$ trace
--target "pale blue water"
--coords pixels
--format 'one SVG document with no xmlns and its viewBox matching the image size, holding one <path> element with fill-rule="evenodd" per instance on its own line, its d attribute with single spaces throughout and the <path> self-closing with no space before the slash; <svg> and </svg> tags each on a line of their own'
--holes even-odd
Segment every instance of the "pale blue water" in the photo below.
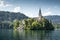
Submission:
<svg viewBox="0 0 60 40">
<path fill-rule="evenodd" d="M 52 31 L 48 30 L 49 31 L 45 30 L 34 30 L 36 31 L 30 30 L 25 30 L 15 31 L 11 29 L 0 29 L 0 40 L 60 40 L 60 29 Z"/>
</svg>

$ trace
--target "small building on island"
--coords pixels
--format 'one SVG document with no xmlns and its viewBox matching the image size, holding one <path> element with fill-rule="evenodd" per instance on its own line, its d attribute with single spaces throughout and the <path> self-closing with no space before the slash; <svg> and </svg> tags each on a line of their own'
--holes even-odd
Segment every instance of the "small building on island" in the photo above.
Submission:
<svg viewBox="0 0 60 40">
<path fill-rule="evenodd" d="M 33 18 L 39 21 L 41 21 L 43 16 L 42 17 L 41 7 L 39 10 L 38 17 Z"/>
<path fill-rule="evenodd" d="M 37 29 L 38 30 L 39 29 L 43 30 L 41 29 L 45 30 L 43 29 L 47 30 L 51 30 L 55 28 L 53 26 L 51 23 L 52 22 L 50 22 L 42 16 L 42 13 L 40 8 L 39 10 L 39 14 L 38 15 L 40 16 L 33 18 L 31 18 L 23 20 L 20 21 L 19 26 L 17 29 L 17 30 L 26 29 L 34 29 L 32 30 Z"/>
</svg>

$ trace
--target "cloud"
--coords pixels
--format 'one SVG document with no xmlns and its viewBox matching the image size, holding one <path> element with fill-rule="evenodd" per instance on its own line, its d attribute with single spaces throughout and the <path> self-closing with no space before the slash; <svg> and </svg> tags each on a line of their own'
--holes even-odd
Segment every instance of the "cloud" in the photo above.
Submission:
<svg viewBox="0 0 60 40">
<path fill-rule="evenodd" d="M 16 7 L 11 11 L 14 12 L 20 12 L 20 7 L 18 6 Z"/>
<path fill-rule="evenodd" d="M 0 0 L 0 7 L 4 7 L 13 6 L 9 4 L 6 4 L 4 1 Z"/>
<path fill-rule="evenodd" d="M 45 16 L 52 15 L 52 12 L 50 8 L 49 8 L 45 10 L 44 11 L 42 15 Z"/>
<path fill-rule="evenodd" d="M 2 0 L 0 0 L 0 11 L 5 11 L 16 12 L 20 12 L 20 8 L 21 10 L 20 6 L 16 6 L 11 4 L 9 4 Z"/>
<path fill-rule="evenodd" d="M 52 12 L 49 11 L 45 13 L 42 15 L 45 16 L 51 15 Z"/>
</svg>

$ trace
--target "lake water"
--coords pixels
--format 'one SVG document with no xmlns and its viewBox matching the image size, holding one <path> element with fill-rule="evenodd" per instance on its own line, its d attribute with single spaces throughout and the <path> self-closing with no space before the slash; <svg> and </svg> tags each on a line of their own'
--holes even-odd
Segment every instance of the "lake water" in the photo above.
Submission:
<svg viewBox="0 0 60 40">
<path fill-rule="evenodd" d="M 36 31 L 30 30 L 25 30 L 15 31 L 11 29 L 0 29 L 0 40 L 60 40 L 60 29 L 54 30 L 53 31 L 47 30 L 49 31 L 45 30 L 34 30 Z"/>
</svg>

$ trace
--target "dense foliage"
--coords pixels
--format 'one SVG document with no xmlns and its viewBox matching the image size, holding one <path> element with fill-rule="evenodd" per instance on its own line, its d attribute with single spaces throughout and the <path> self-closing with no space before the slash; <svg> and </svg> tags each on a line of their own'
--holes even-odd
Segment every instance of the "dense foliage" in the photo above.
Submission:
<svg viewBox="0 0 60 40">
<path fill-rule="evenodd" d="M 14 22 L 14 29 L 18 29 L 16 28 L 19 27 L 19 21 L 18 20 L 14 20 L 13 24 Z"/>
<path fill-rule="evenodd" d="M 50 30 L 54 29 L 53 24 L 52 26 L 51 21 L 50 23 L 47 19 L 43 18 L 40 20 L 39 21 L 35 19 L 30 18 L 28 19 L 24 19 L 24 25 L 22 22 L 23 20 L 20 21 L 16 20 L 14 22 L 14 29 L 17 29 L 18 27 L 22 28 L 20 26 L 18 26 L 23 24 L 24 27 L 23 28 L 25 29 L 38 30 Z"/>
<path fill-rule="evenodd" d="M 49 30 L 50 29 L 54 29 L 53 25 L 47 20 L 44 18 L 43 18 L 39 21 L 38 21 L 34 19 L 29 19 L 25 20 L 24 19 L 25 23 L 24 29 L 28 29 L 37 30 L 35 29 L 41 30 L 39 29 L 43 30 L 41 29 L 45 30 L 43 29 Z"/>
</svg>

